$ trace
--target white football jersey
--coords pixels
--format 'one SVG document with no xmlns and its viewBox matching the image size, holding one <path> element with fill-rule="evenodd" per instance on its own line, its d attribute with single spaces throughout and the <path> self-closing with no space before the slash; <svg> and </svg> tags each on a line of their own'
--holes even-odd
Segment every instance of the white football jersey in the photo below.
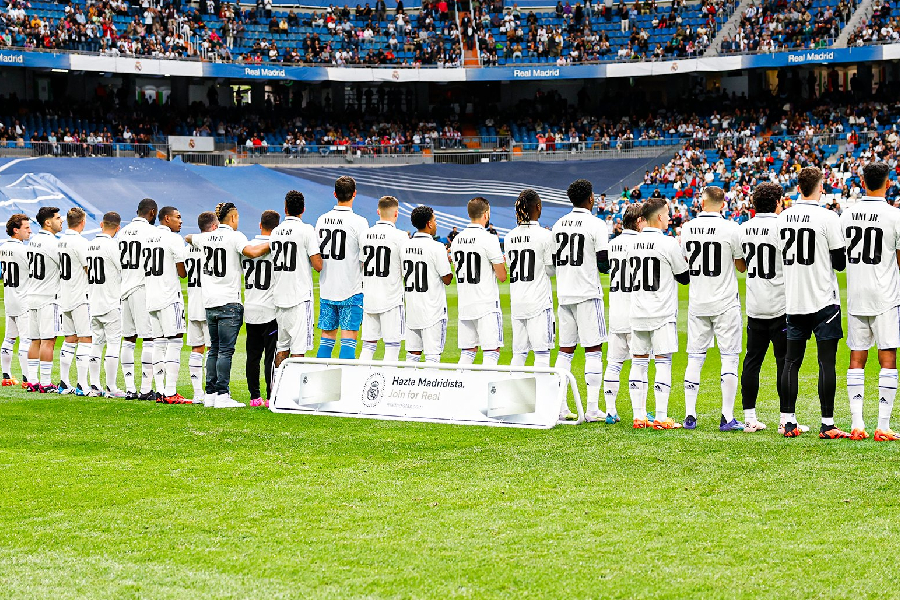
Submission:
<svg viewBox="0 0 900 600">
<path fill-rule="evenodd" d="M 4 291 L 4 310 L 7 317 L 17 317 L 27 312 L 27 287 L 29 283 L 29 261 L 25 244 L 19 239 L 7 239 L 0 247 L 0 268 L 2 272 Z"/>
<path fill-rule="evenodd" d="M 787 314 L 812 314 L 828 306 L 841 304 L 837 279 L 832 267 L 830 251 L 844 248 L 844 240 L 839 216 L 815 202 L 798 199 L 794 204 L 779 215 L 779 248 L 782 254 L 784 269 Z"/>
<path fill-rule="evenodd" d="M 512 317 L 518 319 L 530 319 L 553 307 L 552 285 L 550 277 L 553 270 L 553 260 L 556 248 L 553 233 L 543 227 L 536 221 L 529 221 L 521 224 L 508 233 L 505 239 L 505 250 L 509 272 L 511 311 Z"/>
<path fill-rule="evenodd" d="M 630 249 L 628 256 L 628 267 L 631 284 L 630 300 L 631 304 L 630 320 L 632 331 L 652 331 L 677 320 L 678 302 L 678 285 L 674 276 L 686 272 L 689 268 L 676 239 L 653 227 L 645 227 L 637 236 Z"/>
<path fill-rule="evenodd" d="M 638 237 L 638 232 L 630 229 L 624 229 L 622 233 L 611 241 L 609 255 L 610 262 L 609 307 L 609 332 L 614 333 L 627 333 L 631 331 L 630 316 L 630 295 L 633 270 L 628 268 L 628 257 L 631 247 Z"/>
<path fill-rule="evenodd" d="M 61 311 L 69 311 L 88 302 L 87 292 L 86 252 L 89 241 L 79 233 L 69 229 L 58 240 L 60 275 L 60 294 L 59 303 Z"/>
<path fill-rule="evenodd" d="M 759 213 L 742 225 L 741 244 L 747 266 L 746 279 L 746 311 L 748 317 L 760 319 L 772 319 L 784 315 L 786 311 L 784 273 L 783 259 L 779 249 L 778 215 L 771 213 Z"/>
<path fill-rule="evenodd" d="M 129 296 L 136 288 L 145 285 L 146 270 L 145 272 L 143 251 L 146 237 L 153 234 L 156 230 L 147 220 L 141 217 L 136 217 L 127 225 L 120 230 L 116 237 L 119 245 L 122 276 L 121 290 L 123 299 Z"/>
<path fill-rule="evenodd" d="M 146 276 L 145 283 L 147 290 L 146 298 L 148 311 L 156 311 L 161 310 L 181 300 L 181 281 L 177 271 L 177 264 L 185 262 L 185 246 L 183 238 L 165 226 L 158 226 L 146 237 L 143 250 L 144 264 Z"/>
<path fill-rule="evenodd" d="M 224 224 L 220 224 L 216 230 L 191 236 L 191 244 L 203 249 L 203 264 L 202 279 L 204 308 L 221 307 L 231 303 L 241 303 L 242 271 L 243 250 L 249 243 L 245 235 Z"/>
<path fill-rule="evenodd" d="M 451 267 L 445 246 L 425 233 L 416 233 L 407 242 L 403 249 L 403 273 L 405 285 L 406 317 L 406 327 L 413 329 L 424 329 L 448 318 L 445 286 L 441 278 L 451 273 Z"/>
<path fill-rule="evenodd" d="M 192 321 L 206 321 L 206 316 L 202 288 L 203 250 L 193 245 L 187 245 L 185 252 L 185 266 L 187 274 L 187 291 L 188 295 L 187 318 Z"/>
<path fill-rule="evenodd" d="M 365 312 L 375 314 L 385 312 L 403 304 L 404 283 L 402 269 L 402 250 L 409 240 L 408 234 L 397 229 L 395 225 L 388 221 L 379 220 L 362 235 L 361 242 L 361 251 L 359 259 L 363 266 L 363 291 L 364 295 L 363 306 Z"/>
<path fill-rule="evenodd" d="M 463 320 L 475 320 L 500 309 L 499 286 L 492 265 L 504 263 L 504 259 L 498 236 L 490 233 L 481 225 L 470 224 L 458 234 L 451 245 L 451 256 L 455 264 L 458 296 L 458 319 Z"/>
<path fill-rule="evenodd" d="M 897 262 L 897 251 L 900 247 L 900 211 L 886 202 L 884 198 L 866 197 L 844 211 L 840 218 L 847 247 L 847 291 L 848 313 L 858 316 L 875 316 L 900 305 L 900 273 Z"/>
<path fill-rule="evenodd" d="M 259 324 L 268 323 L 275 320 L 275 308 L 272 285 L 273 275 L 273 255 L 270 253 L 254 259 L 244 257 L 242 261 L 244 272 L 245 289 L 244 294 L 244 320 L 249 324 Z M 270 236 L 257 235 L 249 244 L 256 245 L 270 240 Z"/>
<path fill-rule="evenodd" d="M 592 299 L 603 299 L 603 292 L 596 257 L 597 253 L 609 250 L 609 235 L 605 221 L 596 217 L 587 209 L 576 208 L 570 213 L 560 218 L 552 228 L 555 241 L 555 260 L 558 304 L 575 304 Z"/>
<path fill-rule="evenodd" d="M 318 218 L 315 228 L 319 242 L 320 253 L 323 260 L 323 267 L 319 279 L 320 299 L 337 302 L 346 300 L 362 292 L 362 266 L 359 261 L 360 249 L 360 239 L 369 227 L 367 220 L 363 217 L 354 213 L 350 207 L 338 206 Z"/>
<path fill-rule="evenodd" d="M 88 286 L 88 294 L 90 306 L 90 312 L 92 316 L 100 316 L 119 309 L 121 304 L 121 264 L 119 244 L 110 236 L 104 233 L 99 233 L 94 240 L 90 241 L 86 249 L 86 254 Z"/>
<path fill-rule="evenodd" d="M 30 279 L 27 296 L 27 306 L 31 309 L 38 309 L 58 301 L 60 282 L 58 243 L 57 237 L 48 231 L 42 229 L 32 236 L 27 247 Z"/>
<path fill-rule="evenodd" d="M 689 293 L 689 314 L 696 316 L 716 316 L 740 305 L 740 300 L 734 260 L 744 258 L 740 242 L 740 226 L 735 222 L 724 219 L 720 213 L 701 212 L 698 216 L 687 223 L 682 230 L 681 240 L 683 251 L 688 262 L 691 281 Z"/>
<path fill-rule="evenodd" d="M 313 299 L 313 286 L 312 271 L 309 258 L 320 253 L 315 231 L 313 227 L 295 216 L 287 216 L 282 223 L 273 230 L 270 238 L 273 267 L 273 281 L 272 288 L 274 305 L 280 308 L 289 308 Z"/>
</svg>

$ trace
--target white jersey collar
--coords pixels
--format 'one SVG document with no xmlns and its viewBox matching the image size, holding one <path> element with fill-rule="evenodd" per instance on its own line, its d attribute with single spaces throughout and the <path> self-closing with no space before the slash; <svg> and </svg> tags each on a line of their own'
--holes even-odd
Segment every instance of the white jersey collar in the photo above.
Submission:
<svg viewBox="0 0 900 600">
<path fill-rule="evenodd" d="M 434 238 L 430 235 L 426 233 L 417 231 L 413 236 L 413 238 L 421 238 L 432 239 Z"/>
<path fill-rule="evenodd" d="M 226 224 L 224 224 L 220 223 L 217 229 L 226 229 L 232 231 L 234 231 L 231 227 Z"/>
<path fill-rule="evenodd" d="M 168 226 L 160 224 L 156 226 L 157 228 L 158 229 L 171 232 L 171 230 Z"/>
<path fill-rule="evenodd" d="M 259 234 L 255 236 L 254 240 L 267 241 L 271 240 L 270 239 L 270 235 L 265 235 Z"/>
<path fill-rule="evenodd" d="M 520 226 L 536 226 L 540 227 L 540 225 L 538 221 L 527 221 L 522 223 L 521 222 Z"/>
<path fill-rule="evenodd" d="M 336 205 L 333 209 L 333 210 L 340 211 L 344 211 L 351 212 L 352 214 L 353 210 L 352 207 L 348 206 L 344 206 Z"/>
<path fill-rule="evenodd" d="M 871 201 L 886 202 L 886 198 L 882 197 L 863 196 L 861 199 L 863 201 Z"/>
<path fill-rule="evenodd" d="M 284 220 L 284 221 L 293 220 L 297 221 L 302 222 L 302 221 L 301 217 L 295 216 L 286 216 Z"/>
<path fill-rule="evenodd" d="M 376 225 L 388 225 L 388 226 L 396 228 L 395 224 L 389 221 L 382 220 L 378 220 L 377 222 L 376 220 Z"/>
<path fill-rule="evenodd" d="M 638 233 L 637 231 L 630 229 L 623 229 L 621 236 L 622 235 L 637 235 Z"/>
<path fill-rule="evenodd" d="M 132 223 L 137 222 L 141 222 L 149 224 L 149 223 L 146 218 L 140 217 L 136 217 L 132 219 Z"/>
<path fill-rule="evenodd" d="M 71 229 L 67 229 L 64 235 L 78 235 L 78 236 L 82 235 L 81 233 Z"/>
<path fill-rule="evenodd" d="M 819 206 L 819 202 L 815 200 L 809 200 L 801 198 L 798 198 L 795 202 L 795 204 L 802 204 L 806 205 Z"/>
<path fill-rule="evenodd" d="M 663 232 L 659 229 L 654 227 L 646 226 L 643 228 L 641 233 L 661 233 Z"/>
<path fill-rule="evenodd" d="M 46 234 L 51 236 L 56 237 L 56 235 L 49 231 L 44 229 L 39 229 L 41 230 L 38 230 L 37 234 Z"/>
<path fill-rule="evenodd" d="M 110 235 L 106 234 L 101 232 L 97 234 L 96 238 L 105 238 L 112 239 Z"/>
<path fill-rule="evenodd" d="M 484 225 L 474 223 L 470 223 L 466 228 L 477 228 L 483 230 L 487 229 L 483 226 Z"/>
<path fill-rule="evenodd" d="M 698 218 L 701 217 L 714 217 L 723 218 L 722 214 L 717 212 L 705 211 L 703 211 L 698 214 Z"/>
<path fill-rule="evenodd" d="M 24 245 L 23 241 L 16 238 L 9 238 L 4 242 L 9 243 L 17 243 L 22 244 Z"/>
<path fill-rule="evenodd" d="M 592 214 L 590 210 L 584 208 L 578 207 L 572 209 L 573 213 L 577 212 L 579 213 Z"/>
</svg>

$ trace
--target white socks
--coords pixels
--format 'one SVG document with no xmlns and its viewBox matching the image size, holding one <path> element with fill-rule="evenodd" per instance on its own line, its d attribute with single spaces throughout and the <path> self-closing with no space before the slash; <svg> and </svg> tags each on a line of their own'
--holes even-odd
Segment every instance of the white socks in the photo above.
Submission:
<svg viewBox="0 0 900 600">
<path fill-rule="evenodd" d="M 377 341 L 363 341 L 362 346 L 360 357 L 359 356 L 360 360 L 373 360 L 377 347 Z"/>
<path fill-rule="evenodd" d="M 118 338 L 114 340 L 107 340 L 107 344 L 105 358 L 105 365 L 106 387 L 111 391 L 118 391 L 117 379 L 119 366 L 119 358 L 120 342 Z M 100 387 L 98 379 L 97 384 Z"/>
<path fill-rule="evenodd" d="M 90 389 L 89 374 L 89 370 L 91 355 L 91 342 L 81 342 L 77 344 L 76 353 L 76 365 L 77 381 L 83 392 L 87 393 Z"/>
<path fill-rule="evenodd" d="M 153 341 L 144 339 L 142 342 L 141 365 L 142 373 L 141 387 L 140 388 L 141 394 L 148 394 L 153 388 L 153 378 L 154 372 L 153 365 L 154 345 Z"/>
<path fill-rule="evenodd" d="M 166 354 L 168 347 L 168 338 L 158 338 L 153 341 L 152 367 L 153 369 L 153 389 L 165 395 L 164 391 L 166 386 L 165 382 L 166 364 Z"/>
<path fill-rule="evenodd" d="M 671 355 L 657 356 L 654 361 L 656 369 L 654 385 L 655 413 L 655 420 L 662 421 L 668 418 L 668 404 L 671 391 L 672 363 Z"/>
<path fill-rule="evenodd" d="M 534 351 L 534 367 L 550 367 L 550 351 Z"/>
<path fill-rule="evenodd" d="M 165 380 L 164 395 L 167 397 L 174 396 L 177 392 L 177 385 L 180 368 L 180 355 L 183 342 L 181 338 L 171 338 L 165 346 L 164 365 Z"/>
<path fill-rule="evenodd" d="M 603 369 L 602 360 L 602 352 L 598 351 L 594 352 L 585 352 L 585 376 L 587 400 L 587 408 L 588 412 L 599 412 L 599 398 L 601 393 L 603 381 L 602 373 Z"/>
<path fill-rule="evenodd" d="M 486 350 L 483 351 L 483 357 L 482 364 L 486 366 L 496 366 L 499 361 L 500 352 L 499 349 L 490 351 Z"/>
<path fill-rule="evenodd" d="M 441 355 L 439 354 L 426 354 L 425 357 L 425 361 L 428 363 L 440 363 L 441 361 Z"/>
<path fill-rule="evenodd" d="M 525 353 L 514 353 L 511 361 L 510 366 L 514 366 L 519 367 L 525 366 L 527 357 L 527 352 Z"/>
<path fill-rule="evenodd" d="M 19 341 L 19 351 L 18 349 L 19 363 L 23 377 L 29 381 L 34 381 L 34 374 L 30 370 L 28 364 L 28 351 L 32 340 L 25 338 L 20 338 Z"/>
<path fill-rule="evenodd" d="M 27 373 L 25 374 L 29 382 L 34 383 L 39 383 L 39 378 L 40 362 L 38 358 L 32 359 L 26 359 L 27 370 L 26 368 Z"/>
<path fill-rule="evenodd" d="M 4 375 L 11 375 L 12 356 L 13 356 L 15 340 L 14 338 L 5 338 L 0 346 L 0 369 Z"/>
<path fill-rule="evenodd" d="M 571 367 L 571 363 L 573 358 L 573 354 L 566 353 L 558 351 L 554 367 L 569 371 Z M 562 403 L 560 407 L 560 416 L 563 417 L 568 416 L 570 412 L 568 404 L 568 392 L 563 397 Z"/>
<path fill-rule="evenodd" d="M 643 358 L 632 358 L 632 362 L 629 375 L 629 391 L 631 400 L 634 419 L 641 419 L 646 420 L 647 416 L 646 405 L 646 398 L 648 379 L 649 361 L 649 357 Z"/>
<path fill-rule="evenodd" d="M 890 420 L 895 398 L 898 379 L 898 371 L 895 369 L 881 369 L 879 376 L 879 406 L 878 429 L 885 431 L 890 429 Z"/>
<path fill-rule="evenodd" d="M 616 401 L 620 386 L 620 379 L 623 363 L 610 361 L 607 364 L 603 379 L 604 389 L 605 405 L 606 413 L 610 415 L 617 415 Z"/>
<path fill-rule="evenodd" d="M 697 416 L 696 406 L 700 385 L 701 373 L 706 357 L 705 353 L 692 354 L 689 355 L 684 378 L 685 403 L 686 407 L 686 416 Z"/>
<path fill-rule="evenodd" d="M 102 358 L 103 347 L 98 344 L 92 344 L 91 349 L 91 355 L 89 361 L 89 372 L 90 378 L 98 388 L 102 389 L 100 385 L 100 369 Z M 83 390 L 86 392 L 89 390 Z"/>
<path fill-rule="evenodd" d="M 52 385 L 52 375 L 53 361 L 46 362 L 44 361 L 39 361 L 39 381 L 42 386 Z"/>
<path fill-rule="evenodd" d="M 70 373 L 72 364 L 74 360 L 77 347 L 75 343 L 64 342 L 61 347 L 59 354 L 60 370 L 60 381 L 70 387 L 72 387 L 70 383 Z"/>
<path fill-rule="evenodd" d="M 735 401 L 738 385 L 738 374 L 739 354 L 721 354 L 721 381 L 722 403 L 722 415 L 727 423 L 734 420 L 734 411 Z"/>
<path fill-rule="evenodd" d="M 847 369 L 846 383 L 851 415 L 851 429 L 865 429 L 863 413 L 865 378 L 865 373 L 864 369 Z"/>
<path fill-rule="evenodd" d="M 419 363 L 421 360 L 422 354 L 415 354 L 411 352 L 407 351 L 405 357 L 405 362 L 410 363 Z"/>
<path fill-rule="evenodd" d="M 469 350 L 461 350 L 460 357 L 458 364 L 461 365 L 470 365 L 474 363 L 476 352 Z"/>
<path fill-rule="evenodd" d="M 189 370 L 190 378 L 193 390 L 193 399 L 203 398 L 204 390 L 204 379 L 203 372 L 204 362 L 202 353 L 192 351 L 189 357 Z"/>
<path fill-rule="evenodd" d="M 384 342 L 385 349 L 384 356 L 384 360 L 387 361 L 395 362 L 399 361 L 399 357 L 400 353 L 401 345 L 399 342 Z"/>
<path fill-rule="evenodd" d="M 125 384 L 126 392 L 136 392 L 135 379 L 135 352 L 136 344 L 127 340 L 123 340 L 121 346 L 120 358 Z"/>
</svg>

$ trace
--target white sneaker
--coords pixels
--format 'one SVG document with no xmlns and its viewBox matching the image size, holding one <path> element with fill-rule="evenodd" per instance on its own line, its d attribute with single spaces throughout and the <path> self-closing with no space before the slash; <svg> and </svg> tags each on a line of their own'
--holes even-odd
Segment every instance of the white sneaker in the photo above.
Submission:
<svg viewBox="0 0 900 600">
<path fill-rule="evenodd" d="M 766 425 L 758 420 L 744 422 L 745 423 L 743 431 L 749 433 L 760 431 L 766 429 Z"/>
<path fill-rule="evenodd" d="M 805 433 L 809 432 L 810 428 L 806 425 L 798 424 L 798 429 L 799 429 L 801 433 Z M 784 433 L 784 425 L 783 423 L 779 425 L 778 432 L 781 435 L 785 434 Z"/>
<path fill-rule="evenodd" d="M 227 395 L 223 394 L 219 394 L 215 401 L 214 408 L 241 408 L 246 406 L 246 404 L 238 402 L 232 399 Z"/>
<path fill-rule="evenodd" d="M 205 404 L 205 396 L 204 392 L 199 394 L 195 394 L 194 398 L 190 401 L 191 404 L 198 405 Z"/>
<path fill-rule="evenodd" d="M 605 421 L 606 415 L 604 412 L 597 410 L 590 410 L 585 413 L 585 421 L 590 422 L 594 422 Z"/>
<path fill-rule="evenodd" d="M 213 393 L 208 393 L 204 395 L 203 406 L 211 408 L 215 407 L 216 400 L 219 396 L 219 394 Z"/>
</svg>

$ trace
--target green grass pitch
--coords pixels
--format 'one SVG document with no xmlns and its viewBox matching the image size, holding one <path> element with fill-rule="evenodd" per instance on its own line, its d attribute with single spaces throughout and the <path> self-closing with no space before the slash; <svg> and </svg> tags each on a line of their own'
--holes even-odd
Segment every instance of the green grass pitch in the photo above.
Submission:
<svg viewBox="0 0 900 600">
<path fill-rule="evenodd" d="M 698 431 L 631 430 L 627 385 L 617 401 L 623 422 L 615 426 L 594 424 L 537 431 L 273 414 L 263 409 L 217 410 L 116 400 L 30 395 L 3 387 L 0 397 L 0 598 L 622 598 L 897 597 L 900 573 L 895 566 L 900 526 L 897 516 L 898 445 L 844 440 L 825 442 L 810 434 L 791 441 L 776 436 L 778 413 L 771 358 L 765 367 L 758 413 L 770 430 L 754 434 L 719 433 L 718 354 L 711 350 L 703 374 Z M 811 344 L 802 373 L 799 417 L 814 428 L 818 423 L 815 350 Z M 687 357 L 675 356 L 670 414 L 683 418 L 682 378 Z M 841 344 L 836 418 L 839 425 L 850 425 L 843 380 L 849 352 Z M 233 396 L 246 401 L 241 338 L 234 368 Z M 457 360 L 453 320 L 444 360 Z M 872 392 L 865 407 L 872 432 L 877 406 Z M 873 357 L 866 371 L 870 392 L 876 384 L 877 363 Z M 181 392 L 188 397 L 187 350 L 183 356 Z M 682 288 L 681 332 L 685 331 L 686 289 Z M 454 287 L 450 288 L 451 317 L 455 315 Z M 581 374 L 583 362 L 577 357 L 572 370 Z M 508 336 L 502 363 L 510 360 Z"/>
</svg>

